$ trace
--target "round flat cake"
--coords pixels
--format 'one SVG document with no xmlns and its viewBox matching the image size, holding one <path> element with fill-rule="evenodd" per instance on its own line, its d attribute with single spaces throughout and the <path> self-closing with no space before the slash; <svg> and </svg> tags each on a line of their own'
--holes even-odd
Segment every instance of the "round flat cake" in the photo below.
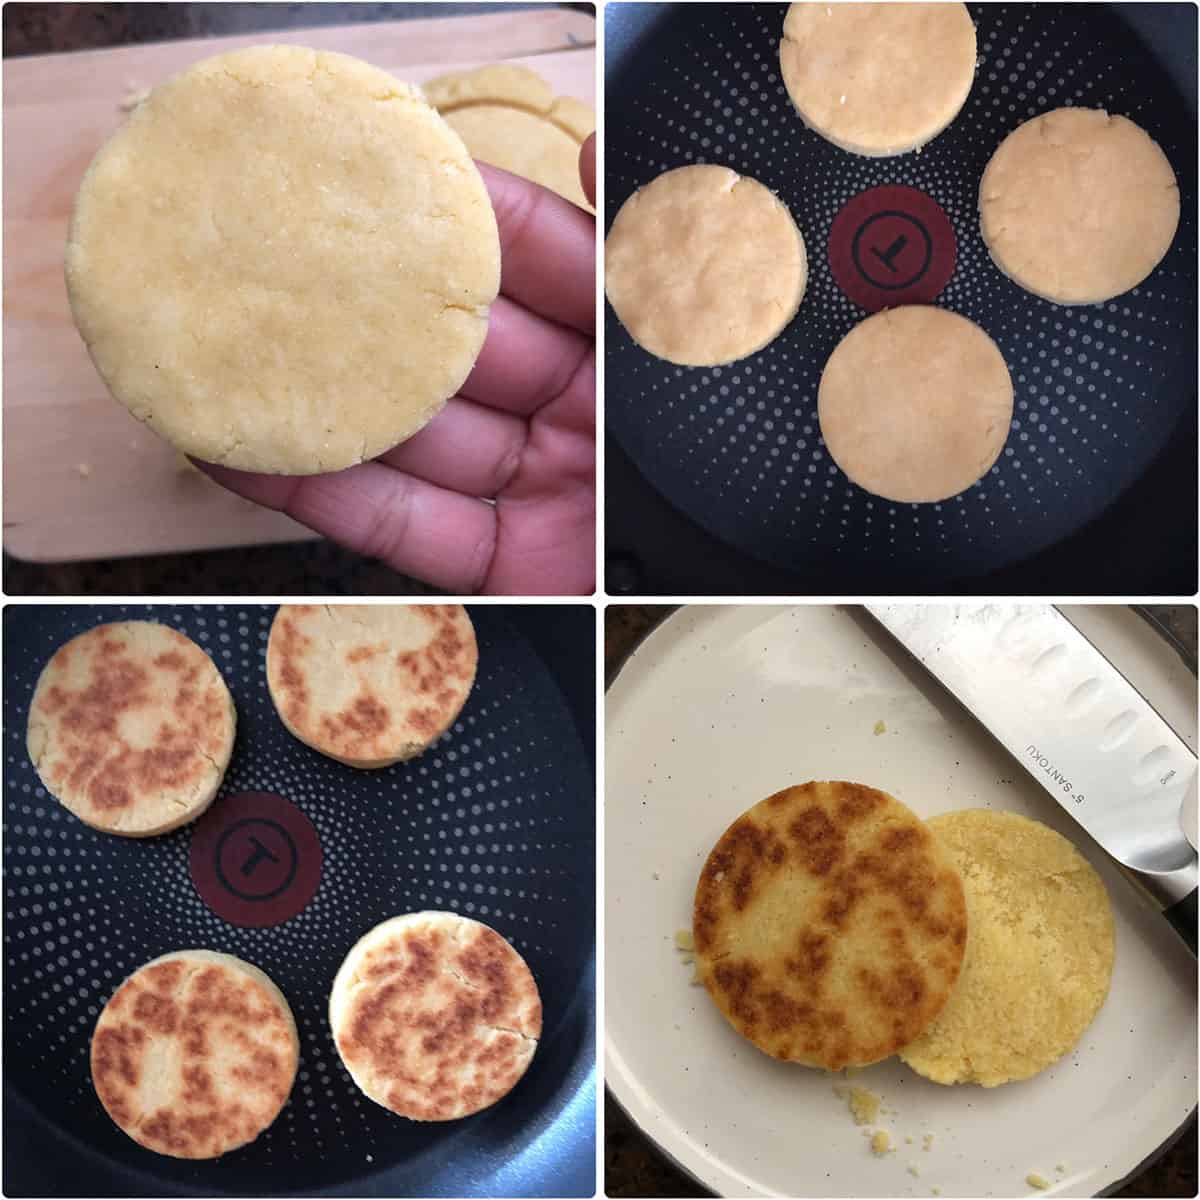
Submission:
<svg viewBox="0 0 1200 1200">
<path fill-rule="evenodd" d="M 891 156 L 917 149 L 945 129 L 960 111 L 970 92 L 976 68 L 976 36 L 972 19 L 963 3 L 798 3 L 788 6 L 780 49 L 780 69 L 791 101 L 806 125 L 839 148 L 865 156 Z"/>
<path fill-rule="evenodd" d="M 229 691 L 211 658 L 184 634 L 159 623 L 135 621 L 96 626 L 60 647 L 43 670 L 31 701 L 26 747 L 45 788 L 82 821 L 102 831 L 134 838 L 167 832 L 195 819 L 210 805 L 222 781 L 234 744 L 236 713 Z"/>
<path fill-rule="evenodd" d="M 927 824 L 963 878 L 971 931 L 959 983 L 948 1003 L 921 1036 L 900 1051 L 901 1058 L 918 1073 L 940 1084 L 972 1082 L 988 1087 L 1032 1077 L 1071 1050 L 1095 1017 L 1109 991 L 1115 951 L 1114 920 L 1108 894 L 1098 874 L 1067 839 L 1041 823 L 1013 813 L 968 809 L 932 817 Z"/>
<path fill-rule="evenodd" d="M 460 712 L 474 683 L 478 654 L 473 625 L 462 605 L 337 605 L 281 605 L 272 625 L 267 652 L 267 677 L 270 694 L 283 723 L 293 735 L 317 751 L 353 767 L 384 767 L 420 754 L 448 729 Z"/>
<path fill-rule="evenodd" d="M 91 1071 L 96 1092 L 108 1115 L 129 1136 L 146 1148 L 171 1157 L 194 1159 L 214 1158 L 251 1142 L 274 1121 L 289 1096 L 298 1065 L 299 1041 L 291 1010 L 283 994 L 261 970 L 230 955 L 204 950 L 169 953 L 141 967 L 122 984 L 100 1014 L 91 1042 Z"/>
<path fill-rule="evenodd" d="M 1046 112 L 1020 125 L 1004 139 L 990 160 L 980 181 L 979 202 L 982 236 L 997 267 L 1028 292 L 1059 304 L 1088 304 L 1106 301 L 1138 285 L 1152 272 L 1170 248 L 1179 225 L 1181 203 L 1175 172 L 1161 148 L 1134 121 L 1099 110 L 1071 107 Z"/>
<path fill-rule="evenodd" d="M 641 188 L 622 204 L 605 242 L 605 288 L 609 303 L 633 339 L 650 354 L 679 365 L 706 366 L 729 363 L 755 353 L 771 342 L 796 315 L 805 292 L 808 268 L 803 238 L 786 206 L 764 184 L 719 165 L 694 165 L 666 171 Z"/>
<path fill-rule="evenodd" d="M 812 782 L 778 792 L 745 812 L 723 834 L 704 863 L 694 896 L 693 933 L 699 977 L 732 1028 L 772 1057 L 833 1070 L 877 1062 L 908 1044 L 941 1012 L 958 978 L 968 931 L 962 885 L 951 861 L 920 819 L 886 792 L 850 782 Z"/>
<path fill-rule="evenodd" d="M 462 139 L 474 159 L 494 165 L 549 188 L 579 206 L 591 209 L 580 180 L 579 156 L 582 143 L 595 128 L 595 114 L 589 106 L 572 97 L 556 97 L 549 83 L 535 72 L 518 64 L 498 63 L 467 72 L 440 76 L 423 84 L 423 93 Z"/>
<path fill-rule="evenodd" d="M 1002 353 L 987 333 L 963 316 L 928 305 L 909 305 L 876 313 L 853 328 L 834 349 L 823 371 L 818 392 L 818 416 L 823 439 L 832 458 L 852 481 L 873 494 L 898 502 L 937 502 L 958 495 L 984 476 L 1000 456 L 1011 429 L 1014 387 Z"/>
<path fill-rule="evenodd" d="M 266 45 L 237 50 L 198 62 L 155 88 L 99 150 L 82 180 L 71 221 L 65 257 L 68 294 L 76 325 L 107 388 L 134 416 L 187 455 L 236 469 L 290 475 L 328 473 L 374 458 L 412 436 L 437 414 L 468 376 L 483 344 L 501 273 L 498 227 L 485 185 L 461 140 L 416 89 L 353 57 L 294 46 Z"/>
<path fill-rule="evenodd" d="M 496 1103 L 514 1087 L 529 1066 L 541 1035 L 542 1009 L 536 984 L 522 957 L 503 937 L 482 923 L 449 912 L 420 912 L 390 919 L 375 927 L 351 949 L 336 977 L 330 997 L 330 1022 L 338 1052 L 355 1082 L 369 1098 L 397 1114 L 418 1121 L 446 1121 L 468 1116 Z"/>
</svg>

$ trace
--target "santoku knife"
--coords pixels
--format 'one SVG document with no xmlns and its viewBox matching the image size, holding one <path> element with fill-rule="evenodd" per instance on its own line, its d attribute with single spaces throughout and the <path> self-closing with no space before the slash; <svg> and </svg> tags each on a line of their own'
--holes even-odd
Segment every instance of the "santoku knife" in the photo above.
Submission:
<svg viewBox="0 0 1200 1200">
<path fill-rule="evenodd" d="M 1186 796 L 1197 786 L 1197 757 L 1129 681 L 1053 605 L 981 604 L 870 604 L 866 609 L 1004 745 L 1012 755 L 1091 836 L 1144 887 L 1196 953 L 1197 853 L 1184 832 L 1180 813 Z"/>
</svg>

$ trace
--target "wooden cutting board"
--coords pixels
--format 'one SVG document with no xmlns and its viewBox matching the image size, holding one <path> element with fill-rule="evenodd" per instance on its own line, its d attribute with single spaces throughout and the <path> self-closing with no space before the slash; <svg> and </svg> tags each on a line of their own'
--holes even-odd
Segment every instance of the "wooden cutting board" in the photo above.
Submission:
<svg viewBox="0 0 1200 1200">
<path fill-rule="evenodd" d="M 559 91 L 595 105 L 594 19 L 581 12 L 549 9 L 296 30 L 13 59 L 4 62 L 3 366 L 4 548 L 19 559 L 53 562 L 291 541 L 314 536 L 292 520 L 234 497 L 197 472 L 111 398 L 92 365 L 70 315 L 63 276 L 63 248 L 75 192 L 93 154 L 125 117 L 122 102 L 202 57 L 262 42 L 301 44 L 353 54 L 417 84 L 447 70 L 502 60 L 524 63 L 540 73 Z"/>
</svg>

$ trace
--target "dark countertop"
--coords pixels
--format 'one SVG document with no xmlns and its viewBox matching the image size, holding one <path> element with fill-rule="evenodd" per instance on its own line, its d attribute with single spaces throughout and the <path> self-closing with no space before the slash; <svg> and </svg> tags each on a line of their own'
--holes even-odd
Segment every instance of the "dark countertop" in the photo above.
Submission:
<svg viewBox="0 0 1200 1200">
<path fill-rule="evenodd" d="M 86 3 L 8 3 L 3 10 L 3 53 L 5 57 L 99 48 L 120 45 L 209 36 L 228 36 L 256 32 L 388 20 L 446 17 L 474 12 L 543 7 L 527 2 L 486 4 L 462 3 L 148 3 L 126 4 Z"/>
<path fill-rule="evenodd" d="M 711 1194 L 670 1162 L 628 1117 L 610 1095 L 605 1096 L 605 1194 L 611 1197 L 702 1197 Z M 1197 1195 L 1197 1128 L 1194 1116 L 1186 1133 L 1162 1157 L 1114 1194 L 1120 1197 L 1191 1197 Z M 668 609 L 662 605 L 609 605 L 605 611 L 605 674 L 609 682 L 623 660 Z M 1197 651 L 1197 608 L 1189 605 L 1148 606 L 1154 615 L 1165 624 L 1194 659 Z"/>
<path fill-rule="evenodd" d="M 435 589 L 323 540 L 284 545 L 244 547 L 210 552 L 180 553 L 107 561 L 47 565 L 23 562 L 4 555 L 4 591 L 10 595 L 301 595 L 431 594 Z M 371 21 L 425 18 L 545 6 L 527 2 L 490 4 L 446 3 L 298 3 L 276 4 L 224 3 L 156 3 L 136 4 L 8 3 L 1 12 L 4 57 L 89 49 L 135 43 Z M 590 10 L 591 5 L 570 5 Z"/>
</svg>

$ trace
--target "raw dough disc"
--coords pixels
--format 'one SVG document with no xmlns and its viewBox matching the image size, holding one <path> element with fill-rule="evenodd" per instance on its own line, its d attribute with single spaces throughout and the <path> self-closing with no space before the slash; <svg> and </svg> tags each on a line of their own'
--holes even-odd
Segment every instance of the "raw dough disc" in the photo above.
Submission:
<svg viewBox="0 0 1200 1200">
<path fill-rule="evenodd" d="M 883 791 L 851 782 L 812 782 L 780 791 L 746 811 L 722 835 L 704 863 L 694 896 L 693 931 L 698 972 L 716 1006 L 735 1029 L 772 1057 L 833 1070 L 880 1061 L 917 1036 L 945 1005 L 958 977 L 968 936 L 962 882 L 941 846 L 914 812 Z"/>
<path fill-rule="evenodd" d="M 973 81 L 976 64 L 976 32 L 966 7 L 960 3 L 834 3 L 791 3 L 786 16 L 780 50 L 781 72 L 792 102 L 806 125 L 839 148 L 866 156 L 897 156 L 924 145 L 947 127 L 965 103 Z"/>
<path fill-rule="evenodd" d="M 1089 1026 L 1108 994 L 1114 958 L 1114 921 L 1109 898 L 1098 874 L 1067 839 L 1039 822 L 1012 813 L 967 809 L 930 818 L 928 825 L 962 876 L 969 921 L 967 950 L 958 984 L 943 1010 L 922 1035 L 899 1054 L 915 1071 L 940 1084 L 974 1082 L 989 1087 L 1033 1076 L 1066 1054 Z"/>
<path fill-rule="evenodd" d="M 823 372 L 818 393 L 818 414 L 823 439 L 835 462 L 851 480 L 869 492 L 896 502 L 935 502 L 951 498 L 979 480 L 996 461 L 1007 439 L 1013 412 L 1013 386 L 1000 349 L 984 331 L 962 316 L 930 306 L 917 305 L 882 311 L 861 322 L 837 345 Z"/>
<path fill-rule="evenodd" d="M 481 922 L 450 912 L 420 912 L 388 919 L 364 935 L 347 955 L 333 983 L 329 1003 L 329 1019 L 337 1050 L 355 1083 L 372 1100 L 399 1115 L 418 1121 L 444 1121 L 468 1116 L 497 1102 L 520 1081 L 534 1056 L 542 1028 L 542 1009 L 538 988 L 524 959 L 500 934 Z"/>
<path fill-rule="evenodd" d="M 27 733 L 28 753 L 46 789 L 80 820 L 105 832 L 138 838 L 167 832 L 197 818 L 212 802 L 222 782 L 234 746 L 236 715 L 231 694 L 210 656 L 179 631 L 154 622 L 132 621 L 95 626 L 59 648 L 41 673 L 30 706 Z"/>
<path fill-rule="evenodd" d="M 667 171 L 633 194 L 619 210 L 605 242 L 606 292 L 614 311 L 635 341 L 650 353 L 679 365 L 710 366 L 733 362 L 761 350 L 779 334 L 797 312 L 806 287 L 807 267 L 803 237 L 784 204 L 762 184 L 720 165 L 696 165 Z"/>
<path fill-rule="evenodd" d="M 108 1115 L 125 1133 L 146 1148 L 173 1158 L 212 1159 L 252 1141 L 275 1120 L 290 1094 L 298 1066 L 299 1042 L 292 1011 L 280 989 L 260 969 L 231 955 L 205 950 L 186 950 L 163 955 L 135 971 L 113 995 L 99 1017 L 91 1042 L 91 1072 L 95 1090 Z"/>
<path fill-rule="evenodd" d="M 312 748 L 347 765 L 363 768 L 381 767 L 419 755 L 453 724 L 471 691 L 479 656 L 471 619 L 461 605 L 336 605 L 280 605 L 270 631 L 266 661 L 268 689 L 282 721 L 291 733 Z"/>
<path fill-rule="evenodd" d="M 459 139 L 416 90 L 356 58 L 291 46 L 258 46 L 202 61 L 156 88 L 94 157 L 79 190 L 66 249 L 67 284 L 75 320 L 96 366 L 116 399 L 180 450 L 205 460 L 250 470 L 299 475 L 337 470 L 376 456 L 419 431 L 460 387 L 481 349 L 499 282 L 499 241 L 495 217 L 480 175 Z"/>
<path fill-rule="evenodd" d="M 591 209 L 580 183 L 579 148 L 596 126 L 592 108 L 572 97 L 555 97 L 551 85 L 530 69 L 513 64 L 495 64 L 466 73 L 441 76 L 422 85 L 426 97 L 461 137 L 473 157 L 547 187 L 581 207 Z"/>
<path fill-rule="evenodd" d="M 1084 304 L 1104 302 L 1136 286 L 1156 268 L 1174 240 L 1180 217 L 1180 198 L 1175 175 L 1163 151 L 1141 128 L 1126 118 L 1084 108 L 1062 108 L 1031 119 L 1009 134 L 994 153 L 982 177 L 979 196 L 982 236 L 998 268 L 1030 293 L 1060 304 Z"/>
</svg>

